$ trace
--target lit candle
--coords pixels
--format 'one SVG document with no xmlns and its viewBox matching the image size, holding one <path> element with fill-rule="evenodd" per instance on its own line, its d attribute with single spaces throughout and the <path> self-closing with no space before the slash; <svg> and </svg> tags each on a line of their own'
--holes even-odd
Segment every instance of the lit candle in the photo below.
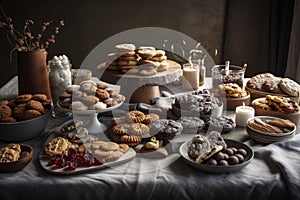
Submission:
<svg viewBox="0 0 300 200">
<path fill-rule="evenodd" d="M 249 106 L 245 106 L 243 102 L 243 106 L 240 106 L 236 107 L 236 109 L 235 114 L 236 112 L 235 121 L 237 126 L 241 127 L 245 127 L 247 126 L 247 122 L 250 118 L 254 117 L 255 112 L 254 108 L 253 108 Z"/>
</svg>

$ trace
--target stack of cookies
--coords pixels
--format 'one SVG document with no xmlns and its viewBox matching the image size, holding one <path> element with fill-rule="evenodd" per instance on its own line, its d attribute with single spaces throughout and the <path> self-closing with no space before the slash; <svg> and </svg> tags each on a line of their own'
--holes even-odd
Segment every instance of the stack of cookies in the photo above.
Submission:
<svg viewBox="0 0 300 200">
<path fill-rule="evenodd" d="M 2 100 L 0 103 L 0 122 L 11 122 L 22 121 L 32 119 L 40 116 L 48 112 L 51 107 L 51 100 L 44 94 L 21 94 L 23 95 L 19 95 L 13 99 L 9 100 Z"/>
<path fill-rule="evenodd" d="M 111 135 L 113 139 L 115 142 L 128 144 L 130 146 L 135 146 L 141 143 L 142 141 L 142 137 L 149 134 L 149 129 L 150 131 L 149 125 L 159 120 L 159 115 L 153 113 L 149 114 L 145 114 L 140 111 L 134 110 L 129 112 L 124 116 L 112 118 L 112 122 L 113 126 L 111 130 Z"/>
<path fill-rule="evenodd" d="M 109 85 L 103 82 L 97 83 L 91 80 L 81 82 L 79 85 L 71 85 L 66 88 L 66 92 L 59 96 L 59 105 L 64 108 L 69 109 L 80 111 L 85 110 L 100 110 L 108 108 L 116 105 L 124 101 L 125 101 L 125 97 L 119 93 L 115 92 L 113 88 L 109 87 Z"/>
<path fill-rule="evenodd" d="M 144 76 L 151 76 L 156 74 L 159 72 L 166 71 L 170 65 L 166 62 L 167 58 L 165 51 L 161 50 L 157 50 L 153 47 L 149 46 L 142 46 L 137 49 L 134 44 L 119 44 L 115 46 L 117 52 L 108 54 L 109 64 L 108 69 L 115 71 L 120 71 L 127 74 L 138 74 Z"/>
</svg>

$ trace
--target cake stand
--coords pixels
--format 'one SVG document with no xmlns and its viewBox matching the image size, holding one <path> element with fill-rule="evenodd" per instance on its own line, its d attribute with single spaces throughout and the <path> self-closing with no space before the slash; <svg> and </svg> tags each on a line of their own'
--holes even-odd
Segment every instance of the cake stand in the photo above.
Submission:
<svg viewBox="0 0 300 200">
<path fill-rule="evenodd" d="M 104 70 L 102 75 L 100 78 L 101 80 L 112 84 L 116 84 L 121 86 L 121 93 L 125 96 L 127 100 L 130 100 L 130 103 L 139 103 L 141 102 L 149 104 L 151 103 L 151 99 L 155 97 L 160 97 L 160 93 L 159 86 L 164 86 L 167 84 L 177 81 L 182 76 L 181 65 L 174 61 L 168 60 L 166 61 L 169 63 L 169 67 L 166 71 L 160 72 L 151 76 L 144 76 L 136 74 L 124 74 L 119 71 Z"/>
<path fill-rule="evenodd" d="M 73 119 L 75 120 L 79 120 L 84 122 L 84 124 L 87 124 L 85 128 L 87 128 L 89 134 L 96 134 L 103 133 L 107 130 L 107 126 L 103 123 L 98 120 L 98 114 L 102 115 L 101 114 L 106 112 L 111 111 L 120 107 L 123 103 L 123 102 L 120 103 L 116 105 L 105 109 L 97 110 L 80 110 L 82 111 L 76 110 L 72 110 L 61 107 L 58 101 L 58 107 L 67 112 L 71 112 L 73 115 Z"/>
</svg>

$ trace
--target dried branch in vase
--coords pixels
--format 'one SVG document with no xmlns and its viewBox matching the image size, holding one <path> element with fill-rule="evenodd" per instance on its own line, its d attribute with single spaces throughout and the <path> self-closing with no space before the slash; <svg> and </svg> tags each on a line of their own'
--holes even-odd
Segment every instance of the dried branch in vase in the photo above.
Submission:
<svg viewBox="0 0 300 200">
<path fill-rule="evenodd" d="M 19 51 L 31 51 L 39 49 L 44 49 L 48 48 L 51 43 L 55 43 L 56 36 L 59 34 L 60 30 L 64 25 L 64 21 L 61 20 L 58 25 L 54 27 L 53 33 L 49 35 L 51 36 L 45 37 L 46 31 L 51 24 L 52 22 L 53 21 L 45 22 L 42 25 L 41 32 L 35 35 L 31 32 L 31 28 L 34 24 L 34 20 L 26 20 L 23 28 L 23 32 L 17 30 L 14 25 L 13 22 L 12 18 L 7 17 L 1 6 L 0 7 L 3 15 L 6 21 L 0 21 L 0 29 L 4 29 L 6 32 L 6 36 L 9 42 L 13 47 L 13 48 L 12 52 L 16 50 Z"/>
</svg>

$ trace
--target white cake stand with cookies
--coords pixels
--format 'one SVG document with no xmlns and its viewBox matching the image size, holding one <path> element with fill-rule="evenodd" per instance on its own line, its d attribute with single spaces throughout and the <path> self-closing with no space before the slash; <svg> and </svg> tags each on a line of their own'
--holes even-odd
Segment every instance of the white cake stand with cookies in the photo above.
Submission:
<svg viewBox="0 0 300 200">
<path fill-rule="evenodd" d="M 157 74 L 149 76 L 144 76 L 136 74 L 130 74 L 126 73 L 124 74 L 119 71 L 114 71 L 106 69 L 103 73 L 100 78 L 103 81 L 113 84 L 120 85 L 122 90 L 121 92 L 126 98 L 129 102 L 134 103 L 139 103 L 141 102 L 151 104 L 151 99 L 156 97 L 160 97 L 160 93 L 159 86 L 164 86 L 170 83 L 177 81 L 182 75 L 181 65 L 176 62 L 171 60 L 167 60 L 169 66 L 166 71 L 158 72 Z"/>
<path fill-rule="evenodd" d="M 75 120 L 79 120 L 84 122 L 87 124 L 86 127 L 90 134 L 96 134 L 103 133 L 108 129 L 106 125 L 100 121 L 98 119 L 98 114 L 100 114 L 117 109 L 118 108 L 124 103 L 122 102 L 116 105 L 109 107 L 105 109 L 95 110 L 71 110 L 60 106 L 59 102 L 57 103 L 58 107 L 67 112 L 71 112 L 73 115 L 73 119 Z"/>
</svg>

